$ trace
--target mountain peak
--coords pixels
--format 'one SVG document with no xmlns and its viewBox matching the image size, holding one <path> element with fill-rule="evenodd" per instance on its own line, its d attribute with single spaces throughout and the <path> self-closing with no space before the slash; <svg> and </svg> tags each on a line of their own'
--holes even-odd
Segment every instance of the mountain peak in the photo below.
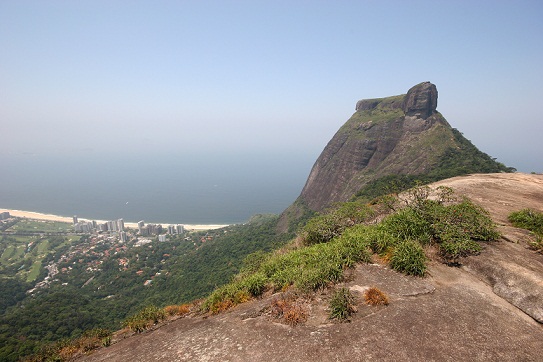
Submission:
<svg viewBox="0 0 543 362">
<path fill-rule="evenodd" d="M 340 128 L 324 149 L 314 165 L 300 196 L 295 204 L 283 214 L 282 221 L 285 221 L 286 215 L 300 215 L 304 212 L 300 207 L 313 211 L 321 211 L 336 202 L 348 201 L 381 180 L 405 178 L 427 182 L 470 173 L 486 173 L 512 171 L 506 167 L 494 161 L 491 157 L 479 150 L 457 130 L 452 128 L 445 118 L 436 110 L 438 94 L 436 86 L 430 82 L 422 82 L 410 88 L 406 94 L 382 98 L 359 100 L 356 105 L 356 111 L 348 121 Z"/>
<path fill-rule="evenodd" d="M 406 116 L 414 116 L 425 119 L 431 115 L 436 111 L 437 105 L 438 94 L 436 86 L 429 82 L 424 82 L 411 87 L 406 95 L 402 104 L 402 109 Z"/>
</svg>

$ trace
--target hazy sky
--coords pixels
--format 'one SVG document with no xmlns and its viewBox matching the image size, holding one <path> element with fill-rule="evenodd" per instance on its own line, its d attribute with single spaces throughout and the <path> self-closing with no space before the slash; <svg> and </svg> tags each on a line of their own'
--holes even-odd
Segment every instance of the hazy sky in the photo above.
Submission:
<svg viewBox="0 0 543 362">
<path fill-rule="evenodd" d="M 543 171 L 543 124 L 541 117 L 543 94 L 543 2 L 539 1 L 133 1 L 14 1 L 0 0 L 0 155 L 25 152 L 41 154 L 80 154 L 113 152 L 137 155 L 140 151 L 182 155 L 258 153 L 307 158 L 313 162 L 339 127 L 352 115 L 357 100 L 401 94 L 420 81 L 432 81 L 439 90 L 438 110 L 481 150 L 522 171 Z"/>
</svg>

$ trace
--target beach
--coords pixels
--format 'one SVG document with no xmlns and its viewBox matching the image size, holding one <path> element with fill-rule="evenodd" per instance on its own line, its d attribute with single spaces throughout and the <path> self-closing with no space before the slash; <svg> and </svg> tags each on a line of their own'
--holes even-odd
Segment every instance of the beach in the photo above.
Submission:
<svg viewBox="0 0 543 362">
<path fill-rule="evenodd" d="M 73 217 L 69 217 L 43 213 L 28 211 L 18 210 L 4 209 L 0 209 L 0 212 L 9 212 L 11 216 L 31 219 L 40 220 L 55 221 L 60 222 L 73 223 Z M 222 228 L 228 226 L 227 224 L 196 224 L 190 225 L 186 224 L 182 224 L 186 230 L 193 231 L 210 230 Z M 137 228 L 138 226 L 136 222 L 125 222 L 124 223 L 126 227 L 131 228 Z M 78 217 L 78 221 L 92 221 L 92 219 L 88 219 L 80 217 Z M 170 223 L 152 223 L 155 224 L 160 224 L 164 226 L 170 225 Z M 94 220 L 99 223 L 103 223 L 108 222 L 104 220 Z"/>
</svg>

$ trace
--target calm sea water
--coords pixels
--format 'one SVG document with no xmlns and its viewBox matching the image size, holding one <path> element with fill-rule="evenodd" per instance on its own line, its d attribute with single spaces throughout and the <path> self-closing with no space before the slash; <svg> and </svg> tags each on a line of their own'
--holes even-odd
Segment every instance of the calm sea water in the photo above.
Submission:
<svg viewBox="0 0 543 362">
<path fill-rule="evenodd" d="M 0 208 L 16 209 L 56 214 L 64 216 L 78 215 L 83 218 L 110 220 L 120 218 L 133 222 L 137 221 L 190 224 L 242 223 L 256 213 L 280 213 L 294 201 L 301 191 L 313 162 L 309 157 L 292 157 L 276 155 L 193 155 L 157 156 L 144 155 L 116 156 L 91 154 L 66 156 L 10 155 L 3 157 L 0 175 Z"/>
</svg>

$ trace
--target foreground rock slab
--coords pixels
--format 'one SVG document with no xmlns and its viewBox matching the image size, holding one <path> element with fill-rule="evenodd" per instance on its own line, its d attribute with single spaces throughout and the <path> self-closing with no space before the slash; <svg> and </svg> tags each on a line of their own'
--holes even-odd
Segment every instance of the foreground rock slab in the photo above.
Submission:
<svg viewBox="0 0 543 362">
<path fill-rule="evenodd" d="M 390 296 L 389 306 L 372 307 L 363 305 L 359 297 L 359 311 L 349 323 L 333 323 L 324 318 L 293 327 L 273 322 L 260 312 L 270 303 L 270 298 L 250 302 L 224 314 L 207 318 L 197 317 L 184 318 L 151 332 L 134 336 L 84 358 L 84 361 L 312 361 L 370 360 L 391 361 L 456 361 L 460 360 L 481 361 L 539 361 L 543 347 L 543 328 L 531 318 L 493 293 L 492 289 L 467 271 L 436 264 L 430 267 L 431 276 L 425 279 L 410 278 L 380 266 L 366 265 L 358 267 L 347 286 L 354 287 L 377 286 Z"/>
</svg>

